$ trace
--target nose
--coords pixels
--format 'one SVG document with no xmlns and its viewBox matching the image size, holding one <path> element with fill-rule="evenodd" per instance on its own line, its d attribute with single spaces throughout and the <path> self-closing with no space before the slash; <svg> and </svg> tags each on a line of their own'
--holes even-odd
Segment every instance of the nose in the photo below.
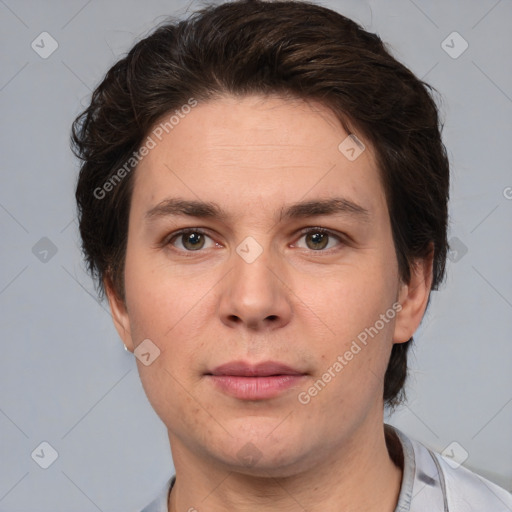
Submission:
<svg viewBox="0 0 512 512">
<path fill-rule="evenodd" d="M 265 249 L 254 260 L 242 252 L 233 254 L 231 260 L 231 270 L 222 281 L 222 291 L 219 306 L 219 312 L 222 322 L 229 327 L 244 327 L 249 330 L 270 331 L 284 326 L 290 321 L 292 314 L 291 292 L 284 275 L 282 262 L 278 260 L 278 255 L 272 255 L 269 249 Z M 251 247 L 251 252 L 255 247 Z"/>
</svg>

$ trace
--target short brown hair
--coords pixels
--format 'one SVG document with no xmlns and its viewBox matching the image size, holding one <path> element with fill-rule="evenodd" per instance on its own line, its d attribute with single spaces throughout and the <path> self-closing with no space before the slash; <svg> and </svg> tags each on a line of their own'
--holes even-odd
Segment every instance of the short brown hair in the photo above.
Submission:
<svg viewBox="0 0 512 512">
<path fill-rule="evenodd" d="M 168 21 L 136 44 L 127 55 L 113 66 L 93 93 L 90 104 L 74 121 L 71 135 L 73 151 L 82 161 L 76 192 L 82 246 L 88 268 L 96 282 L 100 298 L 104 296 L 104 279 L 109 280 L 120 298 L 124 299 L 124 266 L 130 205 L 134 172 L 126 172 L 104 197 L 99 198 L 96 192 L 121 169 L 135 170 L 136 164 L 132 157 L 158 119 L 187 103 L 191 97 L 199 101 L 209 101 L 221 95 L 276 94 L 308 100 L 317 100 L 332 110 L 348 133 L 355 130 L 373 145 L 386 196 L 400 276 L 404 282 L 409 282 L 412 263 L 433 253 L 432 289 L 437 289 L 444 276 L 447 251 L 447 227 L 449 184 L 449 163 L 441 137 L 442 126 L 432 94 L 435 89 L 418 78 L 388 52 L 380 38 L 341 14 L 307 1 L 238 0 L 198 10 L 187 19 Z M 387 406 L 395 406 L 405 398 L 403 389 L 407 374 L 407 352 L 413 337 L 407 343 L 394 344 L 385 377 L 384 399 Z"/>
</svg>

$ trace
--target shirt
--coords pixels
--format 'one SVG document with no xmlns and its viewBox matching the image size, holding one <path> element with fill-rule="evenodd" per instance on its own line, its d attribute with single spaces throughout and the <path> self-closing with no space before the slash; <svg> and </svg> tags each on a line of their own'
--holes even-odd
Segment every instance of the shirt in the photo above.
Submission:
<svg viewBox="0 0 512 512">
<path fill-rule="evenodd" d="M 402 450 L 403 458 L 403 473 L 398 502 L 394 512 L 512 512 L 512 494 L 495 484 L 462 466 L 458 466 L 451 460 L 431 450 L 421 443 L 407 436 L 395 427 L 385 424 L 385 430 L 388 443 L 399 442 Z M 173 476 L 167 483 L 154 501 L 140 512 L 168 512 L 167 504 L 170 491 L 177 477 Z"/>
</svg>

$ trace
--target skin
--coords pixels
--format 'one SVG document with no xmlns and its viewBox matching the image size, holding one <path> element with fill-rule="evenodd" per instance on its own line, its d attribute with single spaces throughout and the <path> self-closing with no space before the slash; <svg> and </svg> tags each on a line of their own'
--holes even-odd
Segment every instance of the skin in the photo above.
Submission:
<svg viewBox="0 0 512 512">
<path fill-rule="evenodd" d="M 131 352 L 147 337 L 162 351 L 149 367 L 137 361 L 141 380 L 151 404 L 167 427 L 177 479 L 169 500 L 169 511 L 268 511 L 394 511 L 398 498 L 403 470 L 393 464 L 386 446 L 383 424 L 383 382 L 392 344 L 406 342 L 417 329 L 426 308 L 431 282 L 432 259 L 416 261 L 409 284 L 400 282 L 386 201 L 371 145 L 354 161 L 349 161 L 337 148 L 348 135 L 330 110 L 320 104 L 270 96 L 222 97 L 196 106 L 147 155 L 136 169 L 129 223 L 125 271 L 126 303 L 121 302 L 107 278 L 105 282 L 116 329 Z M 218 365 L 235 360 L 256 363 L 273 359 L 308 373 L 298 385 L 269 400 L 246 401 L 221 393 L 204 374 Z M 313 385 L 364 330 L 376 322 L 398 300 L 403 309 L 305 406 L 296 396 Z M 279 221 L 279 210 L 290 203 L 343 196 L 369 210 L 368 223 L 354 216 L 337 214 Z M 216 202 L 231 215 L 226 220 L 178 216 L 148 220 L 145 213 L 168 197 Z M 183 228 L 202 228 L 208 233 L 201 249 L 193 251 L 181 236 L 169 241 L 170 235 Z M 299 231 L 307 227 L 324 227 L 345 238 L 329 237 L 328 246 L 319 250 L 312 239 Z M 254 238 L 264 251 L 253 263 L 247 263 L 235 250 L 248 235 Z M 260 457 L 251 467 L 236 456 L 250 441 Z"/>
</svg>

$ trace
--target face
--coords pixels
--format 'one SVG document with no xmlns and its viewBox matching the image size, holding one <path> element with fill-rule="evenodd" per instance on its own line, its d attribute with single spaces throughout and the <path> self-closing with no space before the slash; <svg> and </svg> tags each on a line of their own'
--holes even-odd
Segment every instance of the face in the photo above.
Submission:
<svg viewBox="0 0 512 512">
<path fill-rule="evenodd" d="M 366 148 L 354 159 L 359 150 L 331 112 L 320 104 L 272 97 L 251 96 L 240 98 L 226 97 L 197 105 L 157 142 L 137 167 L 130 213 L 125 270 L 125 305 L 109 289 L 108 294 L 118 332 L 131 351 L 139 346 L 149 364 L 137 361 L 143 386 L 152 405 L 168 428 L 172 448 L 238 471 L 282 475 L 293 473 L 349 446 L 360 435 L 382 424 L 384 376 L 393 342 L 404 342 L 414 333 L 424 311 L 429 286 L 400 284 L 387 204 L 372 149 L 363 139 Z"/>
</svg>

